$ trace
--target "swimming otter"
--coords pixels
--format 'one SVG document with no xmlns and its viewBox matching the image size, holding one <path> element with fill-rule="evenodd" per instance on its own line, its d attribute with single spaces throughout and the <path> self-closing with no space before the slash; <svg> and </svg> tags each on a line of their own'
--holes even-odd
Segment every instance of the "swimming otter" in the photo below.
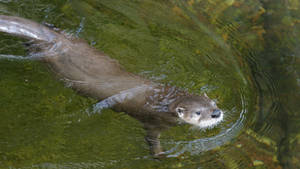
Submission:
<svg viewBox="0 0 300 169">
<path fill-rule="evenodd" d="M 100 113 L 103 108 L 111 108 L 116 111 L 121 111 L 126 113 L 142 122 L 147 132 L 146 139 L 150 146 L 152 153 L 157 156 L 163 152 L 160 146 L 159 137 L 161 130 L 173 125 L 177 124 L 178 120 L 203 128 L 209 128 L 218 124 L 223 118 L 223 113 L 212 100 L 205 95 L 201 96 L 193 95 L 187 92 L 174 87 L 153 82 L 142 78 L 126 71 L 121 67 L 117 61 L 109 57 L 103 53 L 90 47 L 87 43 L 63 35 L 54 31 L 47 27 L 29 20 L 17 17 L 0 15 L 0 31 L 25 38 L 34 40 L 40 51 L 31 54 L 30 56 L 22 59 L 35 59 L 40 60 L 50 65 L 54 72 L 64 79 L 67 84 L 79 92 L 101 101 L 94 105 L 92 110 L 88 113 Z"/>
</svg>

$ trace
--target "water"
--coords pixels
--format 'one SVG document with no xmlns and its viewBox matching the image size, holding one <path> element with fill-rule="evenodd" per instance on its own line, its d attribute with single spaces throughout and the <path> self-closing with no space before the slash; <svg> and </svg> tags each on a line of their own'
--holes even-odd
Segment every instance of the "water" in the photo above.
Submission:
<svg viewBox="0 0 300 169">
<path fill-rule="evenodd" d="M 169 157 L 158 162 L 149 155 L 148 145 L 144 141 L 145 132 L 139 122 L 125 114 L 107 110 L 100 115 L 88 116 L 84 111 L 97 101 L 81 96 L 64 85 L 45 65 L 38 62 L 0 59 L 0 168 L 202 168 L 300 168 L 300 119 L 299 94 L 300 83 L 299 38 L 300 2 L 296 0 L 253 1 L 235 0 L 176 0 L 172 1 L 142 0 L 86 0 L 78 1 L 56 0 L 0 0 L 0 14 L 21 16 L 42 23 L 47 23 L 59 30 L 85 40 L 91 45 L 119 61 L 127 70 L 158 82 L 172 84 L 195 93 L 205 93 L 218 101 L 218 105 L 225 111 L 225 120 L 216 128 L 209 130 L 199 130 L 187 125 L 179 125 L 162 133 L 161 142 Z M 4 55 L 27 56 L 29 48 L 23 45 L 28 41 L 0 33 L 0 54 Z"/>
</svg>

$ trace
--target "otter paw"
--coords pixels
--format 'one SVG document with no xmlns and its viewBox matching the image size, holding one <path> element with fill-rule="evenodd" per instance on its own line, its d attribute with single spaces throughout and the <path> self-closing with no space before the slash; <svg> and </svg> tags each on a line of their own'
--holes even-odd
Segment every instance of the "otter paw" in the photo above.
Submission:
<svg viewBox="0 0 300 169">
<path fill-rule="evenodd" d="M 102 110 L 108 108 L 109 108 L 113 106 L 111 99 L 108 98 L 108 99 L 103 100 L 95 104 L 91 107 L 86 110 L 86 113 L 90 115 L 98 113 L 99 114 L 101 114 Z"/>
<path fill-rule="evenodd" d="M 105 107 L 102 107 L 99 103 L 97 104 L 96 104 L 86 109 L 85 111 L 88 115 L 92 115 L 97 113 L 100 114 L 101 114 L 103 109 L 105 109 Z"/>
<path fill-rule="evenodd" d="M 166 152 L 160 152 L 155 154 L 154 153 L 153 158 L 161 160 L 162 159 L 166 158 L 167 156 Z"/>
</svg>

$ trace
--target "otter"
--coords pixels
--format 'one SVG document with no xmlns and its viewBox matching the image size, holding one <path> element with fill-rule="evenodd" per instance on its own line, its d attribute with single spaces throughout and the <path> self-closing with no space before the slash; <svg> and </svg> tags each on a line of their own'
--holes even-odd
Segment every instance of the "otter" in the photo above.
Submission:
<svg viewBox="0 0 300 169">
<path fill-rule="evenodd" d="M 35 47 L 39 47 L 27 57 L 19 57 L 6 55 L 7 58 L 12 58 L 38 60 L 50 65 L 51 68 L 66 84 L 80 93 L 100 101 L 91 107 L 87 112 L 92 114 L 101 113 L 101 109 L 110 108 L 118 112 L 124 112 L 142 122 L 147 133 L 145 138 L 149 145 L 151 153 L 156 157 L 164 153 L 160 145 L 159 137 L 162 130 L 175 125 L 180 121 L 202 128 L 212 128 L 223 120 L 223 111 L 218 108 L 215 102 L 205 95 L 195 95 L 175 87 L 154 82 L 128 72 L 115 60 L 109 57 L 103 53 L 91 47 L 85 42 L 55 31 L 48 27 L 20 17 L 0 15 L 0 31 L 34 41 Z"/>
</svg>

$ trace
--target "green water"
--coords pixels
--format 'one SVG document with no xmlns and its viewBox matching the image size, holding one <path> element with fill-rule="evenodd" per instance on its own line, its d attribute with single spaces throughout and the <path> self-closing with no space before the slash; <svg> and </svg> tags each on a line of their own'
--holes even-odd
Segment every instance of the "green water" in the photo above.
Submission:
<svg viewBox="0 0 300 169">
<path fill-rule="evenodd" d="M 46 66 L 40 62 L 0 59 L 0 168 L 141 168 L 197 168 L 201 169 L 232 168 L 300 168 L 300 109 L 299 105 L 300 95 L 300 65 L 299 54 L 300 0 L 254 0 L 250 1 L 240 0 L 108 0 L 0 0 L 0 14 L 19 16 L 41 23 L 51 24 L 63 32 L 85 40 L 93 47 L 102 51 L 119 61 L 127 70 L 154 81 L 171 84 L 199 94 L 205 92 L 212 98 L 217 100 L 219 105 L 225 112 L 225 119 L 219 126 L 210 130 L 200 130 L 187 125 L 178 125 L 164 132 L 161 137 L 162 146 L 166 150 L 168 157 L 162 160 L 154 160 L 149 153 L 149 148 L 144 139 L 145 133 L 140 122 L 125 114 L 106 110 L 100 115 L 88 116 L 84 111 L 97 101 L 80 95 L 63 84 Z M 0 33 L 0 54 L 24 56 L 28 55 L 28 46 L 23 44 L 28 41 Z"/>
</svg>

